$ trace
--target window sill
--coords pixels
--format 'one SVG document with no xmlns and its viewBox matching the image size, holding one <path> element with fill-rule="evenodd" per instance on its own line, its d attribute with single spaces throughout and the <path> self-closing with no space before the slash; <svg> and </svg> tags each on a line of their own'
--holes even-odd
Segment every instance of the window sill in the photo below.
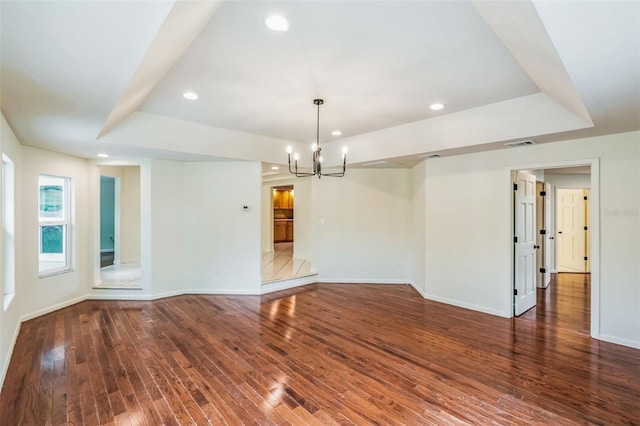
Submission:
<svg viewBox="0 0 640 426">
<path fill-rule="evenodd" d="M 139 285 L 135 286 L 129 285 L 105 284 L 94 284 L 91 289 L 97 289 L 104 290 L 102 289 L 111 290 L 115 289 L 122 290 L 140 290 L 144 289 Z"/>
<path fill-rule="evenodd" d="M 66 269 L 62 269 L 46 271 L 43 273 L 39 273 L 39 278 L 45 278 L 57 275 L 59 275 L 76 271 L 72 268 L 64 268 Z"/>
</svg>

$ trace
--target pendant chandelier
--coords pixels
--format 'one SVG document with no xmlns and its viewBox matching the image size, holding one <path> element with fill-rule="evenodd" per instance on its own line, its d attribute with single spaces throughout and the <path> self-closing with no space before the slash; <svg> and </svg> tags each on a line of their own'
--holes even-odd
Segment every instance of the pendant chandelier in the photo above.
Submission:
<svg viewBox="0 0 640 426">
<path fill-rule="evenodd" d="M 317 107 L 317 118 L 316 139 L 316 143 L 312 144 L 312 172 L 298 172 L 298 165 L 299 153 L 293 153 L 294 164 L 293 169 L 291 160 L 292 154 L 292 146 L 287 146 L 289 172 L 297 177 L 318 176 L 319 179 L 323 176 L 342 177 L 345 175 L 346 167 L 346 159 L 347 149 L 345 146 L 342 151 L 343 155 L 342 171 L 328 173 L 322 172 L 322 168 L 323 156 L 322 158 L 319 137 L 319 114 L 320 106 L 324 103 L 323 99 L 314 99 L 313 102 Z"/>
</svg>

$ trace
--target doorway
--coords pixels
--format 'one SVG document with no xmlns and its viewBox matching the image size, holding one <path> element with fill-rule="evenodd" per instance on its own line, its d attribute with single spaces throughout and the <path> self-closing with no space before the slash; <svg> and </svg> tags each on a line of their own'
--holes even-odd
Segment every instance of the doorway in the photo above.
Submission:
<svg viewBox="0 0 640 426">
<path fill-rule="evenodd" d="M 140 288 L 141 270 L 140 266 L 141 248 L 141 204 L 140 181 L 140 166 L 122 166 L 98 165 L 100 184 L 98 241 L 99 239 L 99 263 L 100 267 L 95 276 L 95 287 L 108 288 Z"/>
<path fill-rule="evenodd" d="M 116 224 L 119 220 L 119 210 L 116 215 L 116 205 L 119 204 L 119 182 L 117 178 L 110 176 L 101 176 L 100 177 L 100 266 L 101 268 L 115 264 L 117 257 L 119 260 L 119 252 L 116 256 L 116 250 L 120 247 L 116 247 L 115 241 L 116 237 Z"/>
<path fill-rule="evenodd" d="M 597 208 L 597 200 L 599 196 L 599 169 L 597 159 L 583 162 L 566 162 L 535 165 L 524 170 L 535 175 L 537 182 L 536 207 L 536 234 L 534 242 L 530 243 L 535 249 L 536 267 L 531 273 L 538 276 L 532 278 L 538 282 L 536 299 L 546 305 L 554 295 L 564 293 L 562 289 L 552 288 L 562 282 L 577 280 L 572 278 L 574 273 L 591 271 L 593 275 L 585 274 L 587 278 L 578 280 L 590 297 L 585 299 L 589 305 L 587 312 L 592 336 L 599 335 L 599 253 L 598 246 L 599 212 Z M 513 285 L 511 297 L 514 302 L 514 316 L 518 316 L 525 311 L 517 310 L 517 297 L 515 293 L 519 290 L 517 273 L 523 274 L 517 262 L 518 258 L 514 247 L 512 262 Z M 575 255 L 580 257 L 579 265 L 573 265 L 572 270 L 564 271 L 561 250 L 570 251 L 569 247 Z M 514 199 L 512 211 L 514 235 L 519 226 L 517 209 L 516 192 L 512 190 Z M 562 241 L 563 236 L 569 233 L 560 228 L 576 221 L 575 229 L 580 231 L 580 235 L 568 235 L 567 241 Z M 519 170 L 513 170 L 511 176 L 514 183 Z M 546 309 L 535 309 L 536 315 L 543 315 Z M 562 278 L 565 273 L 567 279 Z"/>
<path fill-rule="evenodd" d="M 293 185 L 281 186 L 273 187 L 272 194 L 273 218 L 273 236 L 274 250 L 278 249 L 277 245 L 291 247 L 291 254 L 293 254 L 294 228 L 294 190 Z"/>
</svg>

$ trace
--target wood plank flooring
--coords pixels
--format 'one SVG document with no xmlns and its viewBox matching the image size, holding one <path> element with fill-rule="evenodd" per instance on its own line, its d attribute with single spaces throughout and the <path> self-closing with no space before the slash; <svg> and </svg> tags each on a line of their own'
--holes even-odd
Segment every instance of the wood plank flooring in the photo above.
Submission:
<svg viewBox="0 0 640 426">
<path fill-rule="evenodd" d="M 588 275 L 564 274 L 546 290 L 539 290 L 539 306 L 518 319 L 504 319 L 425 300 L 407 285 L 318 284 L 259 297 L 185 295 L 151 302 L 87 301 L 23 323 L 0 399 L 0 425 L 84 424 L 167 425 L 209 424 L 252 425 L 377 424 L 432 424 L 443 425 L 476 424 L 640 424 L 640 351 L 588 338 Z"/>
</svg>

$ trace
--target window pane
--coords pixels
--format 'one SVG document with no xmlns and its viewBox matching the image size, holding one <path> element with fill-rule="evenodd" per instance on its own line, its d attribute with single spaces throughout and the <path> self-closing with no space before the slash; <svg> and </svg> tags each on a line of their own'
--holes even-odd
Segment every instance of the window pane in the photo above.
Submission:
<svg viewBox="0 0 640 426">
<path fill-rule="evenodd" d="M 63 185 L 42 185 L 40 188 L 40 218 L 57 218 L 62 219 L 64 216 L 64 196 Z"/>
<path fill-rule="evenodd" d="M 62 254 L 64 251 L 64 226 L 60 225 L 54 226 L 41 226 L 41 253 L 46 254 Z"/>
<path fill-rule="evenodd" d="M 69 205 L 71 197 L 69 193 L 71 186 L 70 178 L 40 175 L 38 189 L 39 203 L 38 208 L 39 222 L 39 266 L 40 276 L 50 273 L 64 272 L 70 269 L 71 254 L 72 249 L 69 244 L 69 219 L 68 215 L 71 210 Z"/>
</svg>

